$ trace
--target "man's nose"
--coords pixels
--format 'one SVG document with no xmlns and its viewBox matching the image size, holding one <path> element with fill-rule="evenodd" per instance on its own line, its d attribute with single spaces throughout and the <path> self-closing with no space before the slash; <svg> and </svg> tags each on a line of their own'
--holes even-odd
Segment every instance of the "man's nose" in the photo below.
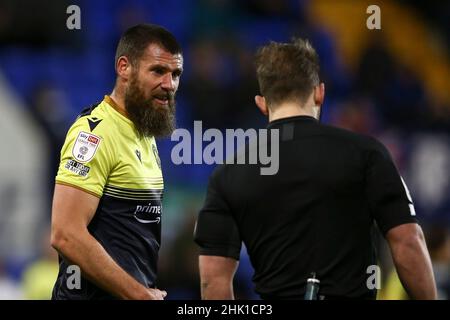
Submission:
<svg viewBox="0 0 450 320">
<path fill-rule="evenodd" d="M 164 75 L 162 79 L 161 87 L 164 89 L 170 90 L 174 90 L 175 86 L 175 83 L 171 73 L 168 73 Z"/>
</svg>

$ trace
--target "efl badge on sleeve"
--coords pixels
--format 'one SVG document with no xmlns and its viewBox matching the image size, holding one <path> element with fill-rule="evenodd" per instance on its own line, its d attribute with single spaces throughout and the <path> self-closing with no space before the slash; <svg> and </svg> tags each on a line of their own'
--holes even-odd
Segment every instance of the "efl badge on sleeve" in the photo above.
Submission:
<svg viewBox="0 0 450 320">
<path fill-rule="evenodd" d="M 95 135 L 82 131 L 78 135 L 72 151 L 74 158 L 79 161 L 85 163 L 91 161 L 94 156 L 97 150 L 101 140 L 101 138 Z"/>
</svg>

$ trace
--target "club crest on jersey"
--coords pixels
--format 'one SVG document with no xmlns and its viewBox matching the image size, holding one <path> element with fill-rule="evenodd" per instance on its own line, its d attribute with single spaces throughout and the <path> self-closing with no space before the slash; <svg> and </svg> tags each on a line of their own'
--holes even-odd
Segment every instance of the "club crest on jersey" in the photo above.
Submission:
<svg viewBox="0 0 450 320">
<path fill-rule="evenodd" d="M 94 156 L 97 150 L 101 140 L 101 138 L 95 135 L 82 131 L 78 135 L 72 150 L 72 154 L 74 158 L 80 162 L 89 162 Z"/>
</svg>

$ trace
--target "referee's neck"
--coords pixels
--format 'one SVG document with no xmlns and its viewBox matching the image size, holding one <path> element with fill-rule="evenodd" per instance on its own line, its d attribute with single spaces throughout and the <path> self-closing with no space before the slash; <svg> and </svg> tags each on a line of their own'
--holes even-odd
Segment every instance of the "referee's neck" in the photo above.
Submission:
<svg viewBox="0 0 450 320">
<path fill-rule="evenodd" d="M 302 106 L 298 103 L 286 102 L 269 108 L 269 122 L 271 122 L 280 119 L 297 116 L 305 116 L 316 117 L 316 112 L 314 112 L 313 106 L 308 105 Z"/>
</svg>

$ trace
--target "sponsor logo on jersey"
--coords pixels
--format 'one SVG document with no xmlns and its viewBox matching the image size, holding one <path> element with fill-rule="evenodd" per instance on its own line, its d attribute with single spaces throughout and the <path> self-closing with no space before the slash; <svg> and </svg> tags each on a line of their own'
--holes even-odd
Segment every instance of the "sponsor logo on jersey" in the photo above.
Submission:
<svg viewBox="0 0 450 320">
<path fill-rule="evenodd" d="M 78 162 L 74 160 L 70 160 L 66 163 L 65 168 L 71 171 L 80 176 L 85 177 L 87 176 L 91 168 Z"/>
<path fill-rule="evenodd" d="M 99 140 L 97 137 L 91 135 L 91 136 L 88 137 L 88 141 L 93 143 L 94 144 L 98 144 Z"/>
<path fill-rule="evenodd" d="M 149 205 L 137 205 L 134 214 L 135 219 L 140 222 L 143 223 L 160 223 L 161 219 L 162 208 L 161 204 L 158 200 L 157 202 L 151 202 L 147 204 Z"/>
<path fill-rule="evenodd" d="M 72 150 L 72 154 L 75 159 L 80 162 L 84 163 L 89 162 L 93 158 L 96 153 L 98 148 L 101 141 L 101 138 L 90 133 L 85 132 L 81 131 L 78 135 Z"/>
</svg>

